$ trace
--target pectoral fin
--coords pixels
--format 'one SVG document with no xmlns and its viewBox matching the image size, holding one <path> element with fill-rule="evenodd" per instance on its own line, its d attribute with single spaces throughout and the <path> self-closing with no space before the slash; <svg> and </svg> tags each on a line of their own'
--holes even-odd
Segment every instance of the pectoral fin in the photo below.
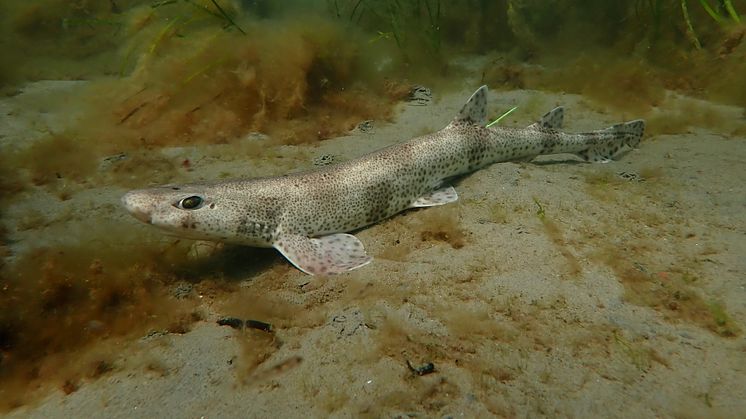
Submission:
<svg viewBox="0 0 746 419">
<path fill-rule="evenodd" d="M 365 251 L 363 245 L 355 236 L 348 234 L 335 234 L 318 238 L 311 238 L 299 235 L 288 235 L 280 236 L 273 246 L 279 251 L 295 266 L 303 272 L 313 275 L 326 275 L 343 273 L 363 266 L 369 263 L 372 259 Z"/>
<path fill-rule="evenodd" d="M 409 207 L 426 207 L 442 205 L 453 202 L 458 201 L 458 195 L 456 191 L 453 187 L 450 186 L 433 191 L 429 194 L 416 199 Z"/>
</svg>

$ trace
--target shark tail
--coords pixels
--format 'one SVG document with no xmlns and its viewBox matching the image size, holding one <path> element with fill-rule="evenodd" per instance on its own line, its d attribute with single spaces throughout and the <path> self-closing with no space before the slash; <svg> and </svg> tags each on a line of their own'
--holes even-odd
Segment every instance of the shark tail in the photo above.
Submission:
<svg viewBox="0 0 746 419">
<path fill-rule="evenodd" d="M 636 147 L 640 142 L 644 132 L 645 126 L 645 120 L 635 120 L 628 122 L 617 124 L 603 130 L 597 131 L 591 134 L 596 141 L 592 141 L 592 145 L 586 149 L 577 153 L 584 161 L 605 163 L 621 157 Z"/>
</svg>

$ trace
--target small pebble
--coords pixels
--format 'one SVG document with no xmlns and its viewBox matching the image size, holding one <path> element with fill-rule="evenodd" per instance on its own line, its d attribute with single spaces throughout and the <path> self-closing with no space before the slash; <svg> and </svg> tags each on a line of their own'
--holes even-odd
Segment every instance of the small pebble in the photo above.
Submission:
<svg viewBox="0 0 746 419">
<path fill-rule="evenodd" d="M 430 362 L 418 367 L 414 367 L 409 360 L 406 360 L 407 365 L 412 372 L 420 376 L 423 376 L 435 372 L 435 368 L 434 363 Z"/>
</svg>

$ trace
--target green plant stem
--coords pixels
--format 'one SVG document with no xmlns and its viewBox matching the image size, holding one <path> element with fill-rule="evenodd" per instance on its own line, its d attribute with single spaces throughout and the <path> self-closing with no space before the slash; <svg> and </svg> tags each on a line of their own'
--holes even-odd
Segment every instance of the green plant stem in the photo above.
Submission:
<svg viewBox="0 0 746 419">
<path fill-rule="evenodd" d="M 435 10 L 433 13 L 433 9 L 430 5 L 429 0 L 425 0 L 424 4 L 428 13 L 429 22 L 430 26 L 430 31 L 431 43 L 434 50 L 437 54 L 440 50 L 441 45 L 440 32 L 440 25 L 441 5 L 440 0 L 437 0 Z"/>
<path fill-rule="evenodd" d="M 174 29 L 177 23 L 180 23 L 181 19 L 178 17 L 170 21 L 158 34 L 155 39 L 151 44 L 148 50 L 149 54 L 153 54 L 169 32 Z"/>
<path fill-rule="evenodd" d="M 722 24 L 722 19 L 720 15 L 712 9 L 707 0 L 699 0 L 699 2 L 703 8 L 707 13 L 710 17 L 718 23 Z"/>
<path fill-rule="evenodd" d="M 396 42 L 397 46 L 400 50 L 400 51 L 404 52 L 402 40 L 399 35 L 400 31 L 396 15 L 394 10 L 389 10 L 390 23 L 392 30 L 391 32 Z"/>
<path fill-rule="evenodd" d="M 697 50 L 702 49 L 701 44 L 694 30 L 689 14 L 687 5 L 686 0 L 681 0 L 681 7 L 683 16 L 687 26 L 687 34 L 691 41 L 694 45 Z"/>
<path fill-rule="evenodd" d="M 127 52 L 120 66 L 119 74 L 121 78 L 122 77 L 124 76 L 128 66 L 133 56 L 137 45 L 134 43 L 132 43 L 127 50 Z"/>
<path fill-rule="evenodd" d="M 223 64 L 229 60 L 224 58 L 223 59 L 217 60 L 208 64 L 195 72 L 191 74 L 181 81 L 183 86 L 187 84 L 197 77 Z"/>
<path fill-rule="evenodd" d="M 740 23 L 740 18 L 738 14 L 732 4 L 731 0 L 724 0 L 724 2 L 723 2 L 728 13 L 735 23 Z"/>
</svg>

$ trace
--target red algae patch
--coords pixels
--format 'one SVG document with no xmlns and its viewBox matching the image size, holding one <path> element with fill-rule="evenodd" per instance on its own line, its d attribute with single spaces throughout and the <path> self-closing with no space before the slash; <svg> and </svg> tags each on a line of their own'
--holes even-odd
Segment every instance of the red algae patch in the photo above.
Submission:
<svg viewBox="0 0 746 419">
<path fill-rule="evenodd" d="M 31 249 L 7 262 L 0 273 L 3 283 L 0 298 L 0 409 L 6 410 L 25 404 L 33 399 L 38 390 L 58 386 L 68 393 L 76 391 L 84 378 L 96 379 L 110 371 L 114 351 L 102 351 L 106 345 L 120 337 L 141 337 L 154 329 L 183 334 L 200 316 L 191 313 L 187 300 L 178 300 L 170 295 L 170 286 L 180 277 L 172 266 L 189 265 L 186 246 L 140 242 L 133 234 L 109 224 L 105 233 L 120 240 L 103 239 L 103 230 L 92 229 L 77 242 L 68 244 L 59 243 Z"/>
<path fill-rule="evenodd" d="M 90 112 L 79 128 L 83 136 L 121 149 L 130 149 L 144 145 L 148 147 L 190 143 L 225 143 L 250 132 L 265 132 L 283 144 L 313 142 L 347 132 L 364 119 L 389 119 L 396 99 L 384 82 L 365 68 L 362 58 L 366 56 L 355 36 L 330 21 L 312 19 L 288 22 L 253 22 L 245 27 L 247 34 L 217 30 L 212 27 L 177 20 L 172 26 L 154 11 L 152 17 L 136 25 L 131 22 L 129 45 L 137 59 L 131 59 L 132 71 L 125 76 L 92 83 L 86 96 Z"/>
</svg>

